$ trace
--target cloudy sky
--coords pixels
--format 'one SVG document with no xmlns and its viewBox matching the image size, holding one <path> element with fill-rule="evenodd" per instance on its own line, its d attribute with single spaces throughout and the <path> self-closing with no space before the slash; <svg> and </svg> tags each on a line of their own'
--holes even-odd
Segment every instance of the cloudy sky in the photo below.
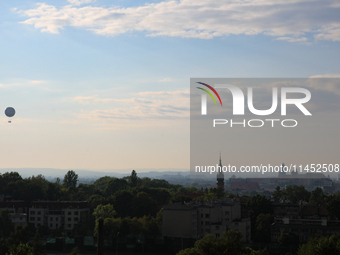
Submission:
<svg viewBox="0 0 340 255">
<path fill-rule="evenodd" d="M 0 110 L 4 111 L 7 106 L 13 106 L 17 112 L 10 125 L 5 114 L 0 115 L 0 140 L 1 168 L 30 167 L 45 167 L 69 169 L 140 169 L 189 168 L 189 86 L 191 77 L 296 77 L 327 76 L 338 77 L 340 68 L 340 3 L 335 0 L 312 1 L 308 0 L 236 0 L 212 1 L 208 0 L 150 1 L 63 0 L 31 1 L 14 0 L 0 2 Z"/>
</svg>

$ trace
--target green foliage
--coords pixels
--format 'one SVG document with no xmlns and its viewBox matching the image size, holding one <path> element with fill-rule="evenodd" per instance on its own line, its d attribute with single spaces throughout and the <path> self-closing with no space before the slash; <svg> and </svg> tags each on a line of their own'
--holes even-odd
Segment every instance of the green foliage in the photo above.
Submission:
<svg viewBox="0 0 340 255">
<path fill-rule="evenodd" d="M 124 179 L 112 178 L 107 184 L 105 189 L 105 193 L 108 197 L 109 196 L 120 190 L 123 190 L 127 188 L 128 186 L 128 182 L 125 180 Z"/>
<path fill-rule="evenodd" d="M 318 238 L 314 238 L 310 240 L 305 244 L 302 245 L 299 249 L 297 254 L 300 255 L 326 255 L 324 254 L 331 255 L 336 255 L 340 254 L 340 236 L 337 236 L 333 235 L 331 236 L 327 236 Z"/>
<path fill-rule="evenodd" d="M 242 244 L 242 236 L 240 232 L 234 230 L 230 230 L 225 232 L 221 238 L 217 239 L 214 235 L 208 234 L 201 239 L 196 242 L 194 248 L 186 249 L 176 254 L 178 255 L 237 255 L 268 255 L 267 250 L 255 251 L 248 247 L 244 248 Z"/>
<path fill-rule="evenodd" d="M 326 204 L 326 208 L 330 216 L 333 218 L 335 217 L 339 219 L 340 217 L 340 193 L 339 193 L 335 195 L 329 195 L 326 199 L 327 203 Z"/>
<path fill-rule="evenodd" d="M 72 253 L 67 254 L 70 255 L 80 255 L 80 251 L 79 251 L 78 247 L 74 247 L 71 252 Z"/>
<path fill-rule="evenodd" d="M 197 250 L 196 248 L 187 248 L 189 249 L 181 250 L 181 251 L 176 254 L 178 255 L 200 255 L 200 254 Z"/>
<path fill-rule="evenodd" d="M 30 236 L 29 228 L 27 224 L 26 226 L 22 227 L 23 226 L 17 226 L 14 232 L 12 232 L 10 236 L 7 240 L 9 246 L 17 246 L 22 243 L 23 244 L 28 243 Z"/>
<path fill-rule="evenodd" d="M 132 193 L 126 190 L 120 190 L 113 195 L 112 198 L 118 217 L 124 217 L 131 216 L 133 215 L 132 211 L 133 199 L 134 197 Z"/>
<path fill-rule="evenodd" d="M 321 188 L 319 187 L 316 188 L 316 189 L 311 192 L 309 203 L 316 206 L 320 206 L 324 204 L 325 200 L 325 196 Z"/>
<path fill-rule="evenodd" d="M 31 247 L 27 244 L 26 244 L 21 243 L 16 246 L 12 246 L 9 251 L 11 255 L 35 255 L 32 247 Z"/>
<path fill-rule="evenodd" d="M 140 192 L 133 198 L 132 203 L 132 207 L 133 215 L 137 217 L 141 217 L 145 215 L 150 215 L 155 216 L 157 212 L 157 205 L 156 201 L 151 198 L 147 193 L 144 192 Z"/>
<path fill-rule="evenodd" d="M 138 179 L 137 174 L 135 170 L 132 170 L 131 174 L 129 178 L 129 180 L 131 187 L 136 187 L 138 183 Z"/>
<path fill-rule="evenodd" d="M 253 240 L 255 240 L 256 234 L 256 224 L 257 218 L 260 214 L 264 214 L 264 215 L 268 214 L 272 215 L 273 213 L 273 208 L 272 208 L 270 200 L 265 197 L 266 196 L 257 195 L 252 197 L 251 198 L 247 203 L 247 207 L 249 211 L 251 220 L 251 235 Z"/>
<path fill-rule="evenodd" d="M 159 219 L 149 216 L 145 216 L 141 218 L 135 218 L 137 217 L 132 218 L 126 217 L 128 218 L 106 218 L 104 221 L 104 235 L 113 237 L 114 238 L 119 231 L 120 236 L 125 236 L 129 234 L 136 235 L 161 235 L 161 229 L 159 223 Z"/>
<path fill-rule="evenodd" d="M 76 187 L 78 182 L 78 174 L 74 173 L 76 172 L 72 170 L 69 170 L 65 175 L 63 181 L 63 186 L 66 188 L 72 187 Z"/>
<path fill-rule="evenodd" d="M 266 214 L 262 213 L 258 215 L 256 219 L 256 234 L 254 238 L 255 241 L 263 243 L 270 243 L 271 241 L 270 228 L 273 221 L 273 217 L 270 213 Z"/>
<path fill-rule="evenodd" d="M 105 205 L 101 205 L 101 204 L 97 206 L 93 213 L 93 215 L 97 221 L 100 219 L 112 218 L 117 214 L 115 210 L 114 209 L 113 205 L 109 204 Z"/>
<path fill-rule="evenodd" d="M 275 201 L 284 200 L 288 200 L 294 203 L 295 203 L 301 200 L 306 201 L 308 202 L 311 194 L 306 190 L 304 186 L 300 185 L 300 186 L 295 185 L 291 185 L 285 188 L 286 189 L 281 190 L 279 186 L 277 186 L 273 194 L 273 197 Z"/>
<path fill-rule="evenodd" d="M 32 244 L 33 252 L 34 255 L 45 255 L 46 253 L 45 248 L 43 244 L 43 243 L 40 238 L 40 234 L 37 232 L 34 237 L 33 240 Z"/>
<path fill-rule="evenodd" d="M 281 186 L 277 186 L 275 189 L 275 190 L 272 196 L 274 197 L 272 198 L 276 201 L 278 201 L 284 197 L 283 192 L 280 187 Z"/>
<path fill-rule="evenodd" d="M 278 239 L 278 243 L 283 246 L 288 246 L 292 245 L 295 246 L 299 246 L 299 236 L 296 234 L 291 232 L 287 232 L 283 231 L 285 232 L 281 232 L 280 237 Z"/>
<path fill-rule="evenodd" d="M 293 203 L 295 203 L 301 200 L 304 201 L 308 202 L 310 197 L 310 192 L 307 191 L 304 186 L 300 185 L 301 186 L 294 185 L 290 185 L 283 190 L 283 199 L 286 199 L 292 202 Z"/>
<path fill-rule="evenodd" d="M 177 196 L 172 197 L 170 201 L 172 202 L 170 203 L 175 203 L 179 202 L 183 203 L 185 202 L 187 203 L 192 201 L 192 198 L 191 198 L 187 196 L 179 195 L 175 195 Z"/>
<path fill-rule="evenodd" d="M 10 214 L 8 210 L 4 210 L 0 211 L 0 237 L 6 239 L 8 238 L 14 229 L 14 225 L 12 222 Z"/>
<path fill-rule="evenodd" d="M 109 181 L 113 179 L 113 177 L 105 176 L 103 177 L 102 177 L 96 180 L 93 185 L 94 185 L 95 189 L 98 189 L 104 191 L 106 188 Z"/>
</svg>

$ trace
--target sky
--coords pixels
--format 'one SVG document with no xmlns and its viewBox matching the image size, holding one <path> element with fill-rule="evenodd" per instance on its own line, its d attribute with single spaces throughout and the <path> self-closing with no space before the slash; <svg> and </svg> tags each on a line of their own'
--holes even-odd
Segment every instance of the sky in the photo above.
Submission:
<svg viewBox="0 0 340 255">
<path fill-rule="evenodd" d="M 190 160 L 189 97 L 190 78 L 201 77 L 208 78 L 223 77 L 227 78 L 314 77 L 340 77 L 340 3 L 335 0 L 316 1 L 304 0 L 222 0 L 144 1 L 66 0 L 30 1 L 15 0 L 0 2 L 0 112 L 10 105 L 17 110 L 10 124 L 5 114 L 0 115 L 0 146 L 1 168 L 45 168 L 110 170 L 130 171 L 134 169 L 189 169 Z"/>
</svg>

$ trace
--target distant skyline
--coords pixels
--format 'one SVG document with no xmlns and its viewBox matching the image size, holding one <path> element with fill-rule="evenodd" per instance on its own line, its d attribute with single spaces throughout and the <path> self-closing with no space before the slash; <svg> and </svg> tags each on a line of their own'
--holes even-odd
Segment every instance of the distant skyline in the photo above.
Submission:
<svg viewBox="0 0 340 255">
<path fill-rule="evenodd" d="M 190 77 L 203 77 L 340 77 L 340 3 L 334 0 L 318 1 L 301 0 L 277 1 L 262 0 L 210 1 L 191 0 L 175 1 L 109 1 L 105 0 L 31 1 L 14 0 L 0 3 L 0 142 L 1 168 L 27 168 L 96 169 L 159 169 L 168 168 L 189 169 L 189 93 Z M 9 125 L 4 109 L 9 106 L 16 108 L 16 114 Z M 227 164 L 227 156 L 223 156 L 223 162 Z"/>
</svg>

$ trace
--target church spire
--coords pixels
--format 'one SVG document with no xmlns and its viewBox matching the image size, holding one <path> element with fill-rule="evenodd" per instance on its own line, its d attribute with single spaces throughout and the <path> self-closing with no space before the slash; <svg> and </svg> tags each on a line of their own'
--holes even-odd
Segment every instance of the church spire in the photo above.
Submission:
<svg viewBox="0 0 340 255">
<path fill-rule="evenodd" d="M 222 166 L 221 157 L 221 151 L 220 153 L 219 166 L 223 167 Z"/>
<path fill-rule="evenodd" d="M 222 169 L 223 165 L 222 167 L 221 155 L 221 151 L 220 154 L 219 165 L 219 169 L 217 175 L 217 180 L 216 184 L 217 188 L 221 188 L 224 189 L 224 174 Z"/>
</svg>

